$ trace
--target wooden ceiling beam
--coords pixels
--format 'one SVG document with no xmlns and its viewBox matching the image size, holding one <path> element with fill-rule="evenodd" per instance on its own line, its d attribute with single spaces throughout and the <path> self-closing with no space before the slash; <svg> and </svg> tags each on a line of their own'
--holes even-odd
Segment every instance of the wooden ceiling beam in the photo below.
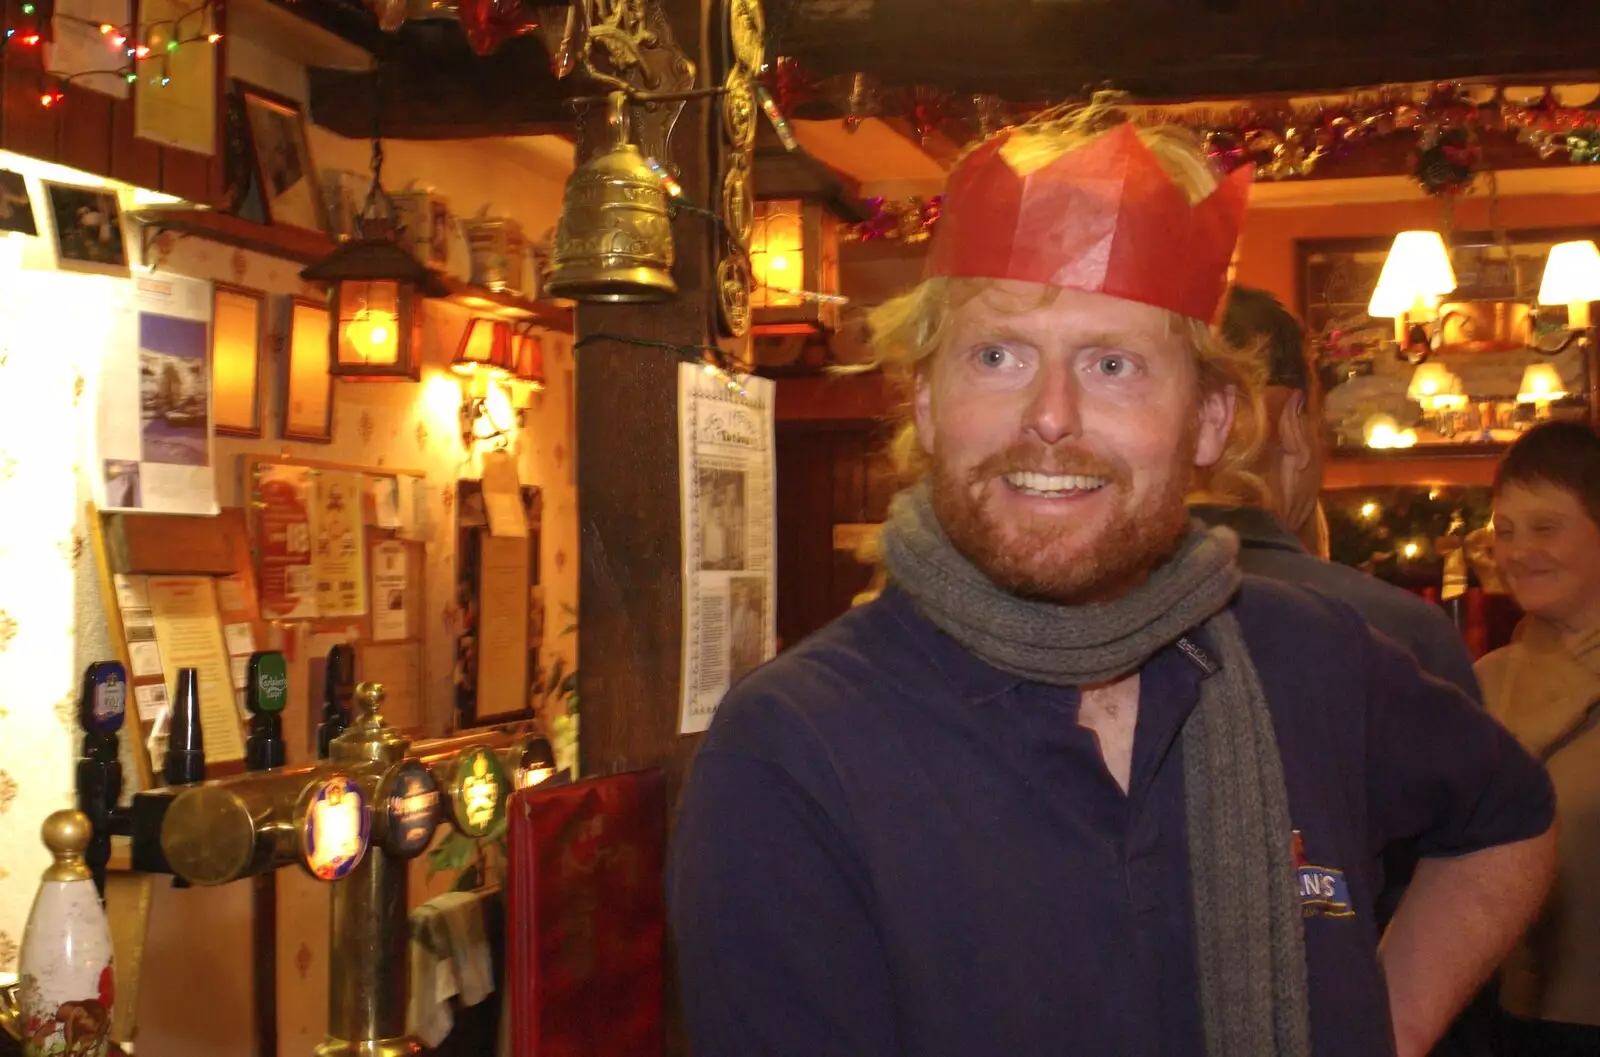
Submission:
<svg viewBox="0 0 1600 1057">
<path fill-rule="evenodd" d="M 1348 89 L 1366 85 L 1486 77 L 1548 77 L 1554 73 L 1595 68 L 1592 41 L 1600 36 L 1600 4 L 1535 5 L 1527 0 L 1455 0 L 1446 16 L 1429 0 L 1350 0 L 1337 4 L 1289 4 L 1281 0 L 1238 0 L 1226 10 L 1210 10 L 1199 0 L 1124 0 L 1115 4 L 1043 3 L 1032 0 L 946 0 L 935 12 L 921 0 L 872 0 L 865 17 L 833 18 L 835 6 L 791 1 L 774 48 L 821 76 L 870 73 L 889 86 L 929 85 L 956 93 L 990 93 L 1021 102 L 1081 97 L 1086 87 L 1107 82 L 1145 99 L 1201 99 Z"/>
<path fill-rule="evenodd" d="M 542 43 L 530 36 L 510 40 L 491 55 L 480 57 L 470 51 L 457 24 L 438 22 L 402 26 L 382 55 L 381 73 L 315 67 L 309 71 L 311 119 L 317 124 L 347 137 L 362 138 L 372 135 L 375 95 L 381 95 L 380 126 L 384 138 L 427 140 L 558 134 L 571 135 L 574 112 L 566 105 L 567 86 L 555 78 Z"/>
</svg>

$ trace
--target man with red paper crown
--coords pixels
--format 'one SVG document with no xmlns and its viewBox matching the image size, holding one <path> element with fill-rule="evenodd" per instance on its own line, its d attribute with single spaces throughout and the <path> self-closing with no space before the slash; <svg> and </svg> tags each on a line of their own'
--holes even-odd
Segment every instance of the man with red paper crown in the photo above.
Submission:
<svg viewBox="0 0 1600 1057">
<path fill-rule="evenodd" d="M 895 499 L 881 540 L 889 587 L 735 686 L 699 752 L 682 802 L 668 887 L 695 1057 L 1318 1057 L 1423 1054 L 1532 919 L 1551 879 L 1553 798 L 1543 770 L 1458 690 L 1423 675 L 1405 652 L 1329 597 L 1238 574 L 1234 535 L 1190 525 L 1184 497 L 1196 466 L 1222 473 L 1249 453 L 1247 436 L 1230 445 L 1239 362 L 1212 329 L 1249 189 L 1244 173 L 1219 181 L 1185 133 L 1134 129 L 1100 103 L 997 134 L 956 165 L 922 285 L 876 314 L 879 361 L 908 378 L 914 394 L 902 450 L 920 479 Z M 1381 943 L 1371 914 L 1382 849 L 1400 840 L 1424 859 Z"/>
</svg>

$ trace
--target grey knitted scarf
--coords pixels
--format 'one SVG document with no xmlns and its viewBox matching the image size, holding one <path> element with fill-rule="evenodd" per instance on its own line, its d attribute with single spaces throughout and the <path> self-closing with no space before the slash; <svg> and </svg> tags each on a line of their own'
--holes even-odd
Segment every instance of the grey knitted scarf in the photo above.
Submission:
<svg viewBox="0 0 1600 1057">
<path fill-rule="evenodd" d="M 1137 671 L 1152 655 L 1203 625 L 1217 656 L 1218 668 L 1202 682 L 1201 699 L 1181 733 L 1200 1001 L 1208 1057 L 1309 1057 L 1310 1036 L 1303 926 L 1296 884 L 1286 787 L 1272 722 L 1254 666 L 1228 604 L 1239 584 L 1236 537 L 1225 528 L 1194 534 L 1143 585 L 1113 602 L 1073 607 L 1026 600 L 999 589 L 949 542 L 932 509 L 926 483 L 896 496 L 882 535 L 882 555 L 892 580 L 934 624 L 974 654 L 995 667 L 1040 683 L 1075 687 L 1102 683 Z"/>
</svg>

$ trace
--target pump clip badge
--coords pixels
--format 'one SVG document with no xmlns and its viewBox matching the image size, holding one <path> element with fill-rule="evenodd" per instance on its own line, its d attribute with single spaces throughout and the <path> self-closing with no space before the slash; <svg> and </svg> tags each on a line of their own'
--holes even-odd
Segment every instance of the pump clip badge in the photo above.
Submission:
<svg viewBox="0 0 1600 1057">
<path fill-rule="evenodd" d="M 1344 873 L 1339 869 L 1311 864 L 1306 857 L 1303 835 L 1296 829 L 1293 833 L 1293 848 L 1296 866 L 1296 884 L 1302 907 L 1303 917 L 1351 918 L 1355 915 Z"/>
</svg>

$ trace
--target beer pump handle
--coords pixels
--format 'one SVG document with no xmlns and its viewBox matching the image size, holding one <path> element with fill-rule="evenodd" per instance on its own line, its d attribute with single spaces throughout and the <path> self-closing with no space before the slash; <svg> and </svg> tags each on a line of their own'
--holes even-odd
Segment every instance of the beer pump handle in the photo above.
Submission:
<svg viewBox="0 0 1600 1057">
<path fill-rule="evenodd" d="M 197 668 L 181 668 L 178 672 L 175 697 L 172 703 L 168 748 L 162 774 L 168 785 L 184 785 L 203 781 L 205 777 L 204 739 L 201 718 Z"/>
<path fill-rule="evenodd" d="M 85 670 L 78 710 L 79 725 L 84 735 L 81 755 L 76 766 L 76 806 L 88 819 L 91 826 L 83 858 L 102 897 L 104 893 L 106 868 L 110 855 L 111 835 L 119 829 L 126 833 L 126 819 L 117 806 L 123 791 L 118 732 L 124 723 L 127 697 L 126 670 L 116 660 L 91 663 Z"/>
<path fill-rule="evenodd" d="M 329 759 L 332 741 L 345 731 L 350 722 L 350 703 L 355 691 L 355 654 L 352 646 L 341 644 L 331 647 L 326 660 L 324 698 L 322 717 L 318 729 L 318 758 Z"/>
<path fill-rule="evenodd" d="M 286 758 L 281 716 L 287 702 L 287 665 L 282 653 L 275 651 L 260 651 L 252 654 L 248 660 L 245 705 L 250 715 L 249 730 L 246 742 L 246 770 L 256 771 L 285 766 Z"/>
</svg>

